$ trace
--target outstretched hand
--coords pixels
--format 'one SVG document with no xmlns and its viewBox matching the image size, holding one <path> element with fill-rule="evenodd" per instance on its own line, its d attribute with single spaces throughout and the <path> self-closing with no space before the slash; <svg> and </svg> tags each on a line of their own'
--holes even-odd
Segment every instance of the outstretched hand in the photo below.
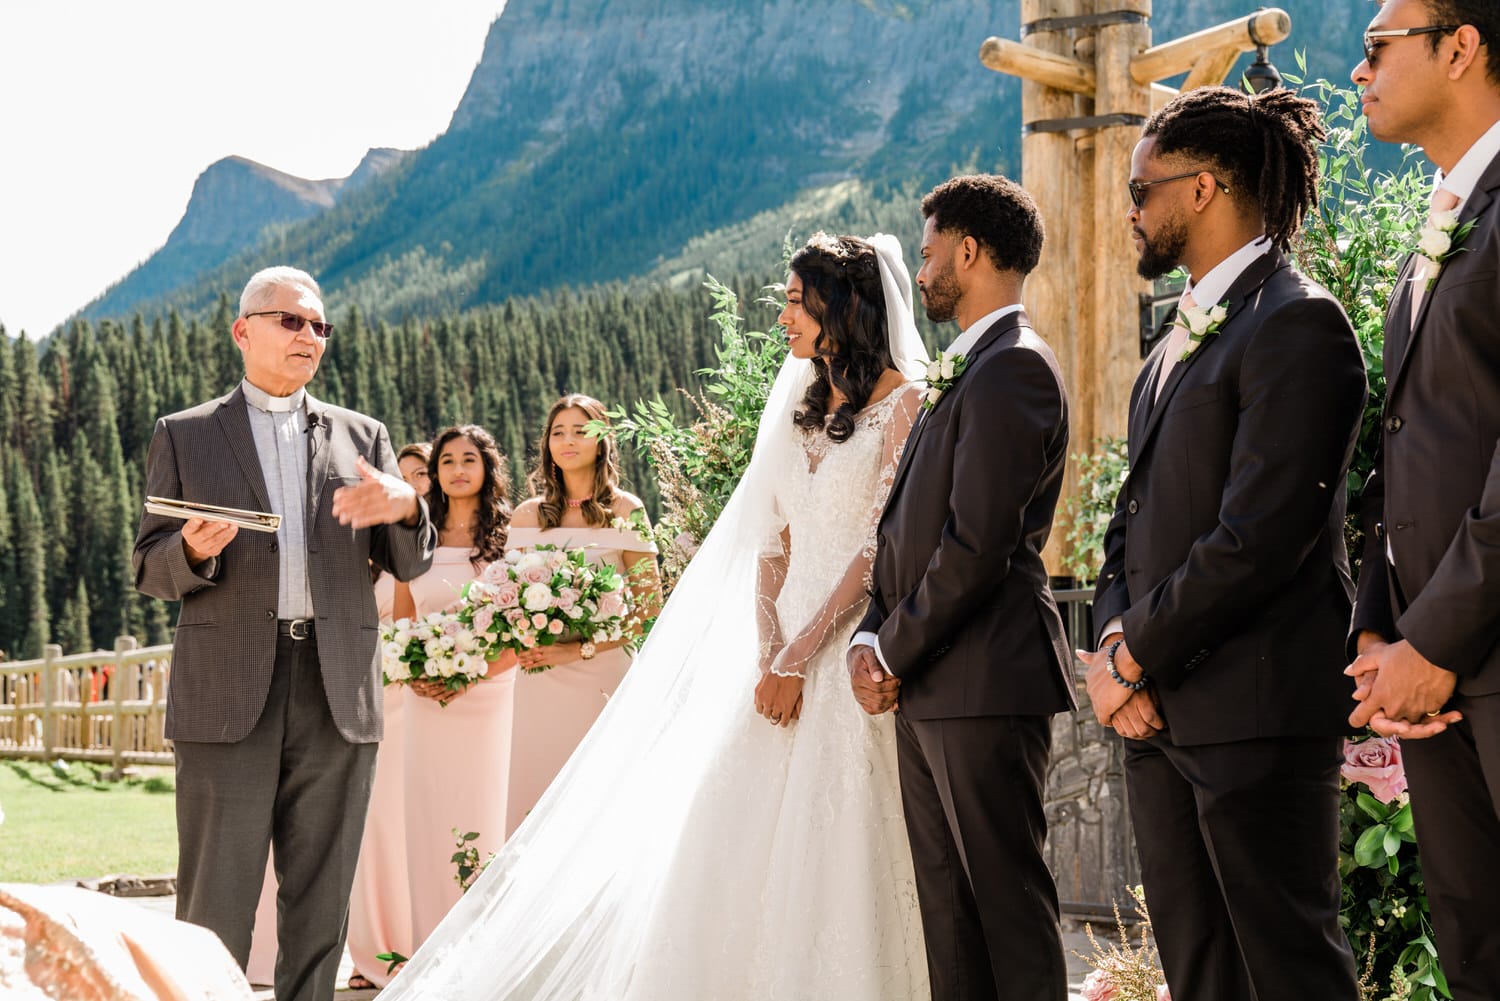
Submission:
<svg viewBox="0 0 1500 1001">
<path fill-rule="evenodd" d="M 411 522 L 417 518 L 419 511 L 417 495 L 414 489 L 401 478 L 384 473 L 372 466 L 362 457 L 356 457 L 356 469 L 362 480 L 357 485 L 341 487 L 335 490 L 333 495 L 332 514 L 343 524 L 359 529 L 381 524 Z"/>
<path fill-rule="evenodd" d="M 899 708 L 900 679 L 887 673 L 882 666 L 873 646 L 866 644 L 858 644 L 850 649 L 847 658 L 852 690 L 856 700 L 864 711 L 871 715 L 879 715 Z"/>
</svg>

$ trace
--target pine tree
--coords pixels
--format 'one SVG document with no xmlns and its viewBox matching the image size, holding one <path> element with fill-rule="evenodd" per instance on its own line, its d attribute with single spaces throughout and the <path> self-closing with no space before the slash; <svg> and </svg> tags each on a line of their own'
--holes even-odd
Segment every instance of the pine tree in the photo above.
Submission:
<svg viewBox="0 0 1500 1001">
<path fill-rule="evenodd" d="M 11 455 L 6 476 L 13 518 L 15 545 L 15 583 L 16 611 L 14 616 L 17 632 L 13 653 L 16 659 L 32 659 L 40 657 L 51 635 L 46 597 L 46 572 L 42 520 L 31 478 L 18 456 Z"/>
</svg>

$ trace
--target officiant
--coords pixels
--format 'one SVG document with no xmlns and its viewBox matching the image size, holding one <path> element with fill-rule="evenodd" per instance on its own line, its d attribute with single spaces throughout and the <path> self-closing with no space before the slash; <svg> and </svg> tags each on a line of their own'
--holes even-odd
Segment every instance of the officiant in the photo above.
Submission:
<svg viewBox="0 0 1500 1001">
<path fill-rule="evenodd" d="M 244 359 L 245 378 L 230 394 L 158 420 L 148 454 L 146 494 L 274 514 L 281 519 L 273 534 L 221 522 L 144 513 L 132 556 L 136 587 L 152 597 L 179 602 L 165 734 L 175 743 L 179 850 L 177 917 L 215 930 L 243 969 L 248 957 L 254 915 L 270 846 L 274 844 L 279 919 L 275 993 L 279 1001 L 325 1001 L 332 997 L 382 721 L 377 618 L 369 562 L 405 581 L 429 568 L 435 541 L 425 503 L 400 476 L 386 427 L 373 418 L 318 401 L 306 392 L 333 333 L 314 278 L 298 269 L 277 266 L 252 275 L 242 294 L 231 334 Z"/>
</svg>

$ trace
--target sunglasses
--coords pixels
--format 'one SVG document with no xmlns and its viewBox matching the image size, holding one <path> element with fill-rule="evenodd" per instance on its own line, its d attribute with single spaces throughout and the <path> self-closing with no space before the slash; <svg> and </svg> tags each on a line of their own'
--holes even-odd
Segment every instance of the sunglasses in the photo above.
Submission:
<svg viewBox="0 0 1500 1001">
<path fill-rule="evenodd" d="M 1376 39 L 1407 37 L 1435 33 L 1447 33 L 1456 31 L 1462 25 L 1431 25 L 1411 28 L 1366 31 L 1363 36 L 1363 51 L 1367 64 L 1373 68 L 1375 64 L 1379 47 L 1373 44 Z"/>
<path fill-rule="evenodd" d="M 1202 168 L 1187 172 L 1147 181 L 1128 181 L 1128 188 L 1131 201 L 1135 209 L 1141 209 L 1151 186 L 1197 176 L 1205 172 Z M 1215 184 L 1228 195 L 1230 189 L 1215 178 Z"/>
<path fill-rule="evenodd" d="M 278 316 L 280 326 L 290 332 L 296 333 L 301 331 L 304 325 L 310 325 L 314 335 L 320 339 L 325 339 L 330 336 L 334 326 L 332 323 L 308 319 L 292 312 L 280 310 L 247 313 L 245 317 L 272 316 Z"/>
</svg>

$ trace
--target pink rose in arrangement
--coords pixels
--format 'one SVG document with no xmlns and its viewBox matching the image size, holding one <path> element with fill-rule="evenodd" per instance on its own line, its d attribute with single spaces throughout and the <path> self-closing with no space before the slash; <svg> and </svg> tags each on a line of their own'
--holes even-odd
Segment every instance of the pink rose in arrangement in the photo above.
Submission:
<svg viewBox="0 0 1500 1001">
<path fill-rule="evenodd" d="M 489 564 L 481 573 L 479 580 L 486 584 L 502 584 L 508 582 L 508 566 L 504 560 L 498 560 Z"/>
<path fill-rule="evenodd" d="M 564 625 L 562 621 L 558 620 L 553 620 L 548 625 L 548 631 L 554 635 L 560 635 L 564 629 Z"/>
<path fill-rule="evenodd" d="M 626 615 L 627 607 L 622 595 L 618 592 L 608 592 L 600 598 L 598 609 L 599 618 L 614 618 Z"/>
<path fill-rule="evenodd" d="M 1367 740 L 1357 742 L 1346 739 L 1344 747 L 1345 763 L 1341 769 L 1342 776 L 1347 782 L 1364 784 L 1375 798 L 1384 803 L 1393 802 L 1408 788 L 1397 738 L 1375 737 Z"/>
<path fill-rule="evenodd" d="M 539 612 L 531 616 L 531 624 L 535 629 L 540 630 L 547 627 L 548 621 L 546 614 Z"/>
<path fill-rule="evenodd" d="M 524 612 L 517 608 L 510 608 L 503 613 L 506 620 L 511 626 L 518 626 L 524 621 L 526 617 Z"/>
<path fill-rule="evenodd" d="M 502 608 L 514 608 L 518 606 L 521 593 L 520 585 L 512 581 L 505 581 L 497 586 L 494 593 L 494 602 Z"/>
<path fill-rule="evenodd" d="M 519 571 L 517 575 L 520 581 L 526 584 L 546 584 L 550 582 L 553 575 L 553 571 L 544 565 L 533 565 Z"/>
<path fill-rule="evenodd" d="M 1116 1001 L 1118 994 L 1117 989 L 1105 971 L 1098 969 L 1093 969 L 1083 982 L 1080 995 L 1083 1001 Z"/>
<path fill-rule="evenodd" d="M 455 619 L 449 619 L 442 624 L 442 632 L 447 636 L 455 636 L 458 632 L 460 628 L 459 622 Z"/>
<path fill-rule="evenodd" d="M 476 633 L 487 633 L 492 624 L 496 613 L 495 607 L 488 605 L 483 605 L 476 610 L 473 617 L 473 627 Z"/>
</svg>

